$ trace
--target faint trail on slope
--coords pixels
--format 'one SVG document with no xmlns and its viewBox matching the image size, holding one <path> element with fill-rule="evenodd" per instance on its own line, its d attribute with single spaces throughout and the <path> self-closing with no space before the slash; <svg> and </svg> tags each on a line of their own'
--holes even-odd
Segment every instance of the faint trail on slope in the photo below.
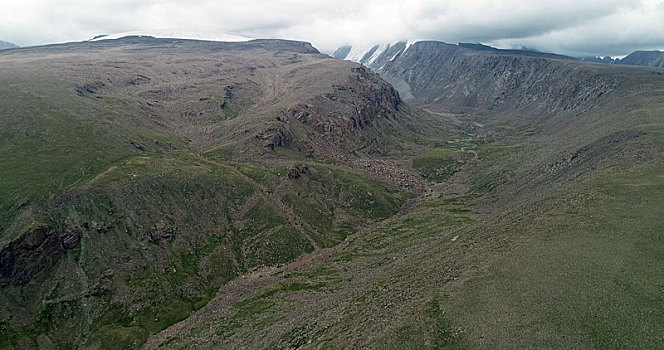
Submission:
<svg viewBox="0 0 664 350">
<path fill-rule="evenodd" d="M 234 220 L 238 220 L 242 218 L 258 201 L 259 199 L 259 193 L 255 192 L 238 208 L 238 210 L 234 212 L 231 216 Z"/>
<path fill-rule="evenodd" d="M 311 232 L 319 236 L 320 235 L 315 229 L 294 213 L 292 209 L 283 202 L 280 197 L 275 194 L 272 190 L 241 172 L 232 166 L 210 160 L 200 156 L 200 159 L 211 164 L 224 167 L 229 169 L 246 180 L 258 187 L 262 190 L 266 198 L 272 201 L 286 218 L 290 225 L 300 232 L 309 242 L 315 250 L 319 250 L 320 248 L 307 231 Z M 277 187 L 278 188 L 282 186 L 288 180 L 284 179 Z M 244 205 L 249 205 L 246 201 Z M 245 209 L 250 210 L 250 207 Z"/>
<path fill-rule="evenodd" d="M 473 159 L 474 161 L 478 161 L 479 159 L 478 153 L 476 151 L 472 150 L 466 150 L 462 148 L 462 151 L 472 153 L 473 155 Z"/>
</svg>

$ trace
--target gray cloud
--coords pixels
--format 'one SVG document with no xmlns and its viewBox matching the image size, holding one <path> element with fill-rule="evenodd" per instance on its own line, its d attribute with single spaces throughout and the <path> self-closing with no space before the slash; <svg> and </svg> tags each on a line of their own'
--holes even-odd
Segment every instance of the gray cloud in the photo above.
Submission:
<svg viewBox="0 0 664 350">
<path fill-rule="evenodd" d="M 555 1 L 525 0 L 422 0 L 418 1 L 382 0 L 351 1 L 347 0 L 311 1 L 307 0 L 253 0 L 231 1 L 196 0 L 182 1 L 132 0 L 83 1 L 65 0 L 26 0 L 21 2 L 0 2 L 0 38 L 23 46 L 58 42 L 86 40 L 95 35 L 139 30 L 171 28 L 201 28 L 207 31 L 225 31 L 257 37 L 277 37 L 309 41 L 322 50 L 329 51 L 343 44 L 367 45 L 371 43 L 411 39 L 432 39 L 450 42 L 481 42 L 507 48 L 523 46 L 574 55 L 624 55 L 635 49 L 664 49 L 664 0 L 559 0 Z"/>
</svg>

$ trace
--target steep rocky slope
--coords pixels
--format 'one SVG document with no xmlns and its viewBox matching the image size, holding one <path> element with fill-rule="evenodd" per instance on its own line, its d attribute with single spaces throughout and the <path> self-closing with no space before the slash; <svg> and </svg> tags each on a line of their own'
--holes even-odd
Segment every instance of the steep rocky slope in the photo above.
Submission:
<svg viewBox="0 0 664 350">
<path fill-rule="evenodd" d="M 478 115 L 491 115 L 492 119 L 518 117 L 520 123 L 533 122 L 548 125 L 549 130 L 558 130 L 563 117 L 565 123 L 574 122 L 576 116 L 588 113 L 595 115 L 615 110 L 622 101 L 612 97 L 634 94 L 638 90 L 648 89 L 663 73 L 657 70 L 636 70 L 623 67 L 609 68 L 583 62 L 561 55 L 520 50 L 502 50 L 483 45 L 462 43 L 455 45 L 432 41 L 400 42 L 387 45 L 377 45 L 362 55 L 351 56 L 344 51 L 336 54 L 364 64 L 377 72 L 399 90 L 401 97 L 417 105 L 437 111 L 455 112 L 472 111 Z M 636 57 L 656 57 L 656 52 L 636 52 L 632 58 L 625 58 L 625 64 L 641 65 L 636 62 Z M 652 63 L 643 65 L 657 66 Z"/>
<path fill-rule="evenodd" d="M 403 178 L 395 161 L 360 160 L 371 154 L 397 154 L 423 146 L 400 138 L 417 135 L 411 130 L 431 128 L 424 114 L 410 113 L 393 88 L 365 67 L 320 55 L 309 43 L 271 40 L 231 43 L 145 38 L 126 39 L 36 47 L 0 54 L 1 131 L 0 142 L 0 345 L 20 348 L 43 347 L 138 347 L 149 335 L 181 319 L 207 302 L 221 285 L 253 269 L 290 262 L 302 254 L 337 244 L 357 229 L 398 212 L 400 205 L 418 190 L 419 177 Z M 399 141 L 400 150 L 385 147 Z"/>
<path fill-rule="evenodd" d="M 406 94 L 416 97 L 418 104 L 433 106 L 444 106 L 448 109 L 453 108 L 475 108 L 499 112 L 518 111 L 531 115 L 555 113 L 572 109 L 578 110 L 591 108 L 604 95 L 614 90 L 620 82 L 620 78 L 611 74 L 597 74 L 596 68 L 579 65 L 578 61 L 569 59 L 547 58 L 510 52 L 498 52 L 490 50 L 482 50 L 437 42 L 418 42 L 379 70 L 384 77 L 392 82 Z"/>
<path fill-rule="evenodd" d="M 585 57 L 579 59 L 589 62 L 611 64 L 617 64 L 637 66 L 664 67 L 664 52 L 656 50 L 651 51 L 634 51 L 622 59 L 616 58 L 615 59 L 608 56 L 602 58 L 598 57 Z"/>
<path fill-rule="evenodd" d="M 619 61 L 619 64 L 632 65 L 641 66 L 660 67 L 664 67 L 664 52 L 655 50 L 653 51 L 635 51 Z"/>
</svg>

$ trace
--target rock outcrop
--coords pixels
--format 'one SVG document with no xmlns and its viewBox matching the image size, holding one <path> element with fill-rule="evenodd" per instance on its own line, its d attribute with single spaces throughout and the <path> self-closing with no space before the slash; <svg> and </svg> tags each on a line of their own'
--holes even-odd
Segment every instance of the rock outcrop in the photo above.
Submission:
<svg viewBox="0 0 664 350">
<path fill-rule="evenodd" d="M 303 124 L 322 136 L 323 140 L 331 143 L 349 141 L 349 139 L 366 136 L 358 133 L 364 129 L 369 128 L 375 124 L 376 120 L 393 118 L 401 101 L 398 92 L 375 73 L 364 67 L 352 68 L 353 74 L 345 85 L 335 85 L 332 91 L 316 97 L 307 103 L 300 103 L 282 113 L 277 119 L 283 123 L 296 122 Z M 280 137 L 278 141 L 283 141 Z"/>
<path fill-rule="evenodd" d="M 70 228 L 62 232 L 54 229 L 48 226 L 40 226 L 25 233 L 15 240 L 3 248 L 0 252 L 0 286 L 5 286 L 9 284 L 20 285 L 27 283 L 33 276 L 52 265 L 62 255 L 68 250 L 75 248 L 78 244 L 81 238 L 82 231 L 78 228 Z"/>
</svg>

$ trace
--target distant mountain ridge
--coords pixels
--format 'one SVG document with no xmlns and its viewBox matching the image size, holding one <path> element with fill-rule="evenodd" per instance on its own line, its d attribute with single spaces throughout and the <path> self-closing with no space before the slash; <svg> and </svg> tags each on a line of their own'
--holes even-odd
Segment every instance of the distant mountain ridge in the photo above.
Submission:
<svg viewBox="0 0 664 350">
<path fill-rule="evenodd" d="M 664 67 L 664 51 L 652 50 L 654 51 L 635 51 L 622 59 L 606 56 L 602 57 L 598 56 L 588 56 L 575 58 L 563 55 L 551 53 L 546 53 L 527 48 L 515 49 L 500 49 L 479 43 L 466 43 L 450 44 L 438 41 L 430 41 L 434 42 L 466 49 L 474 51 L 480 51 L 495 54 L 561 59 L 577 59 L 582 61 L 596 63 L 629 65 L 638 66 Z M 402 54 L 415 43 L 430 42 L 427 40 L 410 40 L 406 41 L 399 41 L 391 43 L 376 44 L 372 46 L 354 46 L 348 45 L 342 46 L 333 52 L 331 56 L 340 59 L 348 60 L 363 64 L 375 70 L 380 70 L 387 62 L 394 61 L 398 56 Z"/>
<path fill-rule="evenodd" d="M 13 43 L 0 40 L 0 50 L 16 48 L 20 47 L 19 46 L 14 44 Z"/>
<path fill-rule="evenodd" d="M 359 58 L 361 63 L 376 71 L 396 88 L 404 101 L 436 111 L 450 112 L 468 110 L 491 111 L 493 120 L 502 118 L 511 119 L 518 115 L 520 120 L 541 121 L 547 120 L 548 130 L 553 132 L 559 128 L 561 120 L 572 121 L 577 113 L 586 113 L 608 104 L 617 90 L 640 84 L 636 77 L 640 74 L 652 74 L 624 68 L 592 65 L 571 57 L 526 50 L 502 50 L 479 44 L 450 44 L 434 41 L 418 41 L 408 45 L 403 42 L 383 47 L 373 48 L 362 55 L 350 55 L 354 51 L 346 49 L 346 57 Z M 337 56 L 344 53 L 337 51 Z"/>
<path fill-rule="evenodd" d="M 664 51 L 659 51 L 655 50 L 653 51 L 636 51 L 632 53 L 620 61 L 620 64 L 631 65 L 645 66 L 660 67 L 664 67 Z"/>
<path fill-rule="evenodd" d="M 583 61 L 596 63 L 615 64 L 639 66 L 660 67 L 664 67 L 664 51 L 653 50 L 651 51 L 643 51 L 639 50 L 633 52 L 624 58 L 623 59 L 613 58 L 609 56 L 606 56 L 602 58 L 597 56 L 593 57 L 585 57 L 579 58 Z"/>
<path fill-rule="evenodd" d="M 363 64 L 375 70 L 379 70 L 388 62 L 394 61 L 397 57 L 405 53 L 409 48 L 415 44 L 431 42 L 442 45 L 447 45 L 451 48 L 460 48 L 466 50 L 483 52 L 502 55 L 518 55 L 522 56 L 574 60 L 574 58 L 567 56 L 557 54 L 541 52 L 527 49 L 500 49 L 478 43 L 465 43 L 451 44 L 438 41 L 420 40 L 410 40 L 406 41 L 399 41 L 391 43 L 376 44 L 369 47 L 355 47 L 348 45 L 340 47 L 332 53 L 333 57 L 352 61 Z"/>
<path fill-rule="evenodd" d="M 615 62 L 620 60 L 616 58 L 612 58 L 611 56 L 606 56 L 602 57 L 598 56 L 583 56 L 585 57 L 580 57 L 578 58 L 582 61 L 594 63 L 615 64 L 617 63 Z"/>
</svg>

